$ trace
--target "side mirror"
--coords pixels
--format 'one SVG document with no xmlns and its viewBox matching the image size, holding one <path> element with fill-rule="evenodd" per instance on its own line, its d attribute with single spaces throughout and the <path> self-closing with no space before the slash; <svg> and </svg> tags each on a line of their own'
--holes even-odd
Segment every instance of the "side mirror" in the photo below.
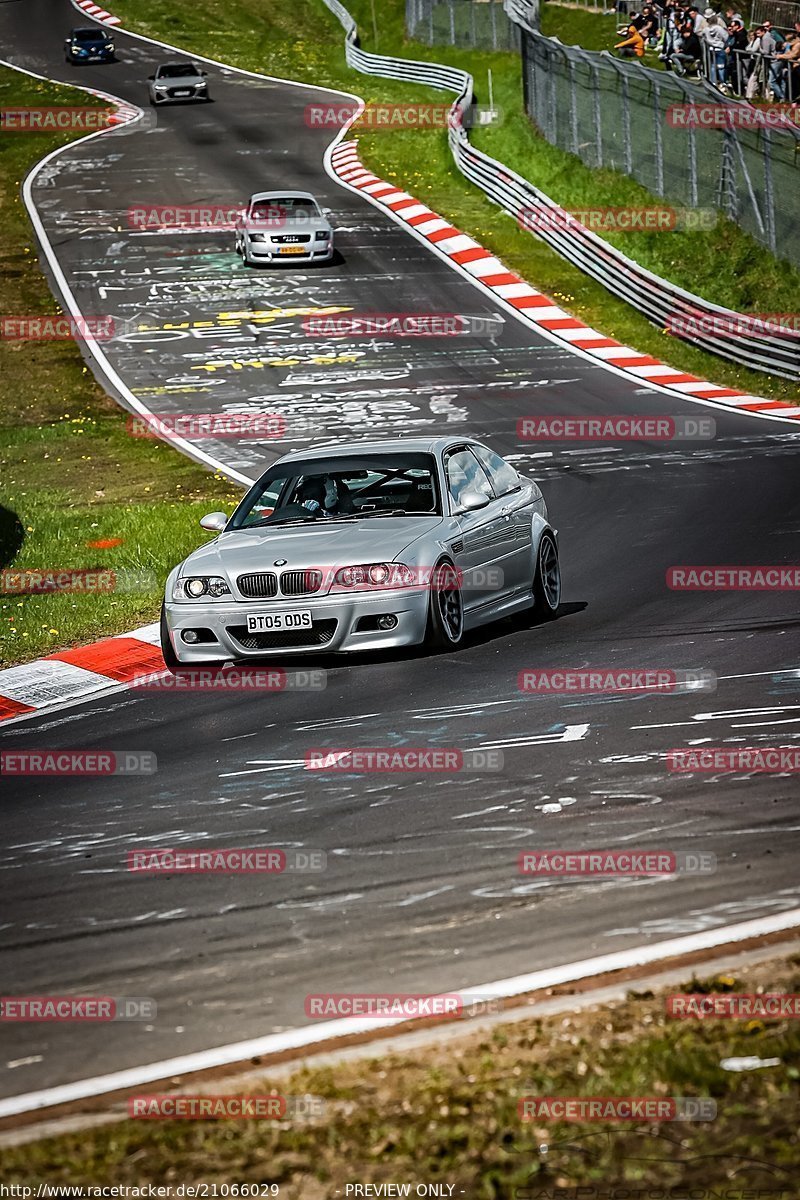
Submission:
<svg viewBox="0 0 800 1200">
<path fill-rule="evenodd" d="M 149 75 L 147 79 L 152 81 L 155 80 L 155 75 Z"/>
<path fill-rule="evenodd" d="M 490 497 L 475 490 L 467 490 L 461 496 L 459 502 L 460 509 L 468 512 L 475 511 L 485 508 L 490 502 Z"/>
<path fill-rule="evenodd" d="M 200 73 L 202 77 L 206 77 L 208 76 L 208 72 L 204 71 L 201 71 Z"/>
<path fill-rule="evenodd" d="M 213 512 L 202 517 L 199 523 L 201 527 L 209 531 L 216 532 L 222 532 L 227 524 L 228 518 L 224 512 Z"/>
</svg>

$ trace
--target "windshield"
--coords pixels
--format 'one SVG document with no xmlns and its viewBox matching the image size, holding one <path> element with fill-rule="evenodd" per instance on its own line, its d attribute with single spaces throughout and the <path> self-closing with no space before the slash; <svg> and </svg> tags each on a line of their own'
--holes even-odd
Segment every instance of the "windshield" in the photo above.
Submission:
<svg viewBox="0 0 800 1200">
<path fill-rule="evenodd" d="M 73 39 L 79 42 L 94 42 L 109 40 L 109 35 L 104 31 L 87 29 L 77 30 L 73 32 Z"/>
<path fill-rule="evenodd" d="M 434 460 L 431 455 L 423 453 L 380 453 L 301 460 L 273 466 L 252 488 L 233 515 L 230 528 L 247 528 L 291 522 L 303 523 L 324 520 L 349 520 L 401 516 L 441 515 Z"/>
<path fill-rule="evenodd" d="M 191 64 L 170 64 L 172 65 L 163 66 L 158 69 L 157 74 L 159 78 L 179 78 L 197 76 L 199 73 L 198 68 Z"/>
<path fill-rule="evenodd" d="M 278 198 L 260 201 L 251 205 L 250 213 L 251 219 L 269 222 L 276 219 L 309 219 L 319 216 L 317 207 L 313 200 L 294 198 Z"/>
</svg>

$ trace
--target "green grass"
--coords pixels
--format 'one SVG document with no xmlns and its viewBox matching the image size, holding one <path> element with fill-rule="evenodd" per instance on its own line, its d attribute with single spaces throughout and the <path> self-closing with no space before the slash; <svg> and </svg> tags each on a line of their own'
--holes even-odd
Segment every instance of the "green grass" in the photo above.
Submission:
<svg viewBox="0 0 800 1200">
<path fill-rule="evenodd" d="M 361 134 L 361 158 L 376 174 L 399 183 L 503 259 L 507 265 L 588 324 L 675 367 L 722 384 L 777 399 L 796 400 L 797 383 L 737 367 L 669 336 L 550 250 L 482 196 L 454 167 L 443 132 L 413 130 Z M 369 101 L 442 100 L 443 93 L 361 75 L 345 68 L 341 27 L 319 0 L 298 0 L 289 8 L 279 5 L 264 6 L 259 0 L 233 0 L 221 10 L 215 0 L 172 0 L 167 15 L 160 0 L 118 0 L 114 10 L 131 28 L 249 69 L 355 91 Z M 480 101 L 487 100 L 487 70 L 492 69 L 495 102 L 504 111 L 503 124 L 474 132 L 475 144 L 511 166 L 568 209 L 664 204 L 633 180 L 614 171 L 595 171 L 538 136 L 523 110 L 518 55 L 425 46 L 405 38 L 403 0 L 384 0 L 379 7 L 379 37 L 373 45 L 370 0 L 350 0 L 349 8 L 358 23 L 363 47 L 462 67 L 473 72 Z M 743 311 L 796 311 L 800 271 L 774 259 L 759 243 L 722 217 L 712 232 L 608 235 L 606 239 L 647 268 L 710 300 Z"/>
<path fill-rule="evenodd" d="M 106 570 L 141 572 L 150 579 L 141 590 L 90 595 L 69 594 L 32 596 L 0 595 L 0 664 L 8 665 L 156 619 L 164 578 L 173 565 L 206 537 L 196 526 L 202 513 L 234 503 L 233 488 L 226 480 L 216 478 L 162 443 L 130 438 L 125 429 L 126 416 L 95 382 L 74 343 L 0 341 L 0 568 Z M 32 235 L 18 188 L 29 167 L 68 137 L 15 132 L 0 138 L 0 222 L 4 231 L 0 253 L 0 312 L 9 315 L 55 314 L 58 309 L 38 266 Z M 4 68 L 0 70 L 0 107 L 95 103 L 74 90 L 41 83 Z M 88 542 L 121 539 L 120 545 L 104 549 L 92 548 Z"/>
<path fill-rule="evenodd" d="M 800 1021 L 666 1020 L 664 996 L 646 993 L 597 1009 L 527 1020 L 416 1052 L 299 1071 L 289 1079 L 265 1077 L 257 1091 L 320 1096 L 326 1111 L 314 1123 L 254 1121 L 127 1121 L 3 1151 L 2 1179 L 8 1183 L 171 1185 L 201 1181 L 211 1184 L 278 1183 L 282 1200 L 317 1200 L 344 1196 L 345 1183 L 412 1183 L 446 1183 L 473 1200 L 521 1200 L 559 1188 L 597 1186 L 596 1200 L 615 1188 L 643 1189 L 640 1194 L 683 1195 L 686 1188 L 718 1188 L 728 1196 L 793 1195 L 800 1144 Z M 517 1115 L 518 1099 L 523 1096 L 712 1097 L 718 1113 L 711 1123 L 612 1124 L 522 1122 Z M 673 991 L 798 991 L 797 959 L 750 968 L 740 979 L 690 980 Z M 780 1065 L 739 1074 L 722 1068 L 722 1059 L 741 1056 L 780 1059 Z M 184 1085 L 189 1092 L 224 1090 L 209 1082 L 201 1089 Z"/>
<path fill-rule="evenodd" d="M 616 35 L 616 29 L 624 23 L 624 16 L 615 12 L 608 14 L 603 11 L 589 12 L 580 9 L 563 7 L 545 2 L 541 6 L 541 32 L 548 37 L 556 36 L 566 45 L 577 45 L 587 50 L 597 51 L 610 50 L 617 41 L 622 39 Z M 657 55 L 648 54 L 645 61 L 647 65 L 659 66 Z"/>
</svg>

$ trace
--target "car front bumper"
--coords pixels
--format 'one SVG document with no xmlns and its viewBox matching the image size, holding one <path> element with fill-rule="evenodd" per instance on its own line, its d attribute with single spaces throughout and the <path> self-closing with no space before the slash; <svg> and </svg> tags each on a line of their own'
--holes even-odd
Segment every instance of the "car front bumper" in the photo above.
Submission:
<svg viewBox="0 0 800 1200">
<path fill-rule="evenodd" d="M 190 103 L 196 101 L 206 101 L 208 98 L 208 89 L 201 91 L 192 91 L 191 94 L 183 96 L 170 96 L 166 94 L 157 92 L 151 88 L 150 97 L 156 105 L 171 104 L 181 104 Z"/>
<path fill-rule="evenodd" d="M 310 242 L 302 254 L 283 254 L 281 245 L 272 245 L 268 243 L 254 243 L 248 240 L 245 246 L 246 254 L 251 262 L 259 262 L 304 263 L 312 261 L 329 261 L 333 255 L 333 240 L 331 239 L 326 243 L 320 243 Z"/>
<path fill-rule="evenodd" d="M 316 653 L 340 653 L 391 648 L 419 644 L 425 637 L 428 613 L 428 591 L 423 588 L 410 588 L 351 595 L 337 594 L 316 599 L 312 596 L 274 600 L 191 602 L 165 601 L 167 623 L 175 653 L 182 664 L 200 663 Z M 282 633 L 246 634 L 247 615 L 267 615 L 278 611 L 288 613 L 311 610 L 313 628 Z M 214 640 L 188 644 L 181 639 L 182 631 L 191 630 L 209 631 Z M 383 630 L 374 627 L 374 619 L 387 613 L 395 616 L 398 622 L 393 629 Z"/>
</svg>

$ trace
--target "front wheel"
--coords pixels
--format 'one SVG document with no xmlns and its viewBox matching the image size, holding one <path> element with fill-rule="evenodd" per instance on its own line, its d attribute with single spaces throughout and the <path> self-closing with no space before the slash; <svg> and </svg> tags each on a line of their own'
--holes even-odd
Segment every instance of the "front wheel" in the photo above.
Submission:
<svg viewBox="0 0 800 1200">
<path fill-rule="evenodd" d="M 462 643 L 464 632 L 464 613 L 459 574 L 451 562 L 445 561 L 438 564 L 432 573 L 426 642 L 432 651 L 439 652 L 456 649 Z"/>
<path fill-rule="evenodd" d="M 167 670 L 174 674 L 180 669 L 181 664 L 175 653 L 169 634 L 165 608 L 163 604 L 160 619 L 160 639 L 162 655 Z"/>
<path fill-rule="evenodd" d="M 561 578 L 558 551 L 554 536 L 549 532 L 544 532 L 541 536 L 537 552 L 537 561 L 533 584 L 534 603 L 533 607 L 535 616 L 541 620 L 553 619 L 557 614 L 561 599 Z"/>
</svg>

